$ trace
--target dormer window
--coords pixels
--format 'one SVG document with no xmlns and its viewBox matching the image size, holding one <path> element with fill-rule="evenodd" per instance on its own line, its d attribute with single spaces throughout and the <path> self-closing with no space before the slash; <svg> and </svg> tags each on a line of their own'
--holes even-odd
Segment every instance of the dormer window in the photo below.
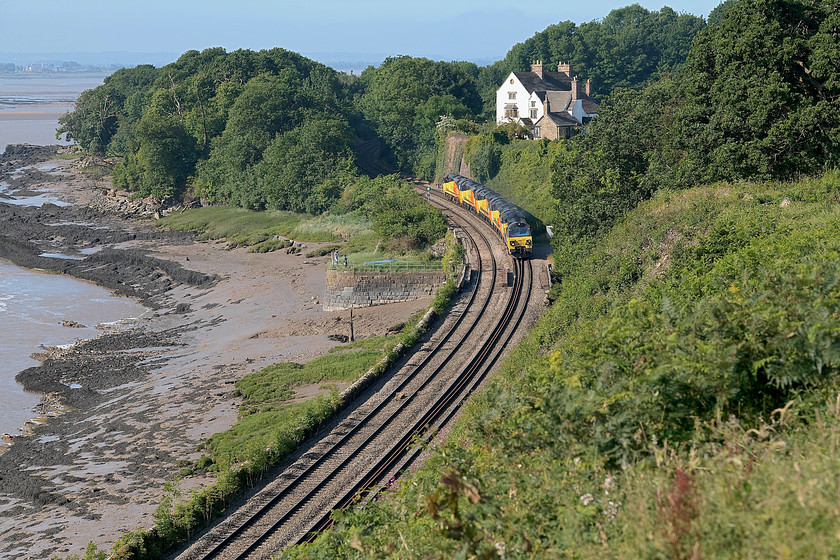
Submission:
<svg viewBox="0 0 840 560">
<path fill-rule="evenodd" d="M 508 92 L 508 96 L 509 100 L 513 100 L 516 99 L 516 92 Z"/>
</svg>

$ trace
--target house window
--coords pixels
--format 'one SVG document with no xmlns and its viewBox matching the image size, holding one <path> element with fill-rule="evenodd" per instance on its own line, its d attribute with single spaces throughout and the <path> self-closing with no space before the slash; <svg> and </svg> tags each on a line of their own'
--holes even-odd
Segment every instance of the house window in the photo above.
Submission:
<svg viewBox="0 0 840 560">
<path fill-rule="evenodd" d="M 518 118 L 518 110 L 517 106 L 513 105 L 514 106 L 509 106 L 505 108 L 505 117 L 508 118 Z"/>
<path fill-rule="evenodd" d="M 516 99 L 516 92 L 508 92 L 509 99 L 511 100 Z"/>
<path fill-rule="evenodd" d="M 536 107 L 536 101 L 531 101 L 531 108 Z"/>
<path fill-rule="evenodd" d="M 538 112 L 537 109 L 531 109 L 530 114 L 530 118 L 532 119 L 536 119 L 537 117 Z"/>
<path fill-rule="evenodd" d="M 534 137 L 535 139 L 540 138 L 540 126 L 535 126 L 534 129 Z"/>
</svg>

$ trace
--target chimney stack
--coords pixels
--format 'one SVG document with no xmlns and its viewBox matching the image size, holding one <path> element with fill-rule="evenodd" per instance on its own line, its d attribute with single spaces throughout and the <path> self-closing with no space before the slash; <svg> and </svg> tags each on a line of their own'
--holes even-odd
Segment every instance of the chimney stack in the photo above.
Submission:
<svg viewBox="0 0 840 560">
<path fill-rule="evenodd" d="M 591 80 L 589 79 L 588 78 L 585 87 L 585 92 L 587 96 L 591 96 Z"/>
<path fill-rule="evenodd" d="M 571 74 L 570 63 L 566 63 L 560 62 L 558 65 L 558 72 L 561 73 L 565 74 L 567 77 L 571 77 Z"/>
<path fill-rule="evenodd" d="M 532 62 L 531 67 L 531 72 L 535 73 L 541 78 L 539 79 L 543 79 L 543 62 L 541 61 L 535 61 L 537 62 Z"/>
<path fill-rule="evenodd" d="M 576 75 L 571 82 L 571 94 L 573 102 L 581 96 L 580 83 Z"/>
</svg>

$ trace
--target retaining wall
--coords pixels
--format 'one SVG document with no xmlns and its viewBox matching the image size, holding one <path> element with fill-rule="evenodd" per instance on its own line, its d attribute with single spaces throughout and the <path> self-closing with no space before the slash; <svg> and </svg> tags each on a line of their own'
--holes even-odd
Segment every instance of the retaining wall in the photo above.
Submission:
<svg viewBox="0 0 840 560">
<path fill-rule="evenodd" d="M 323 302 L 323 310 L 330 311 L 363 307 L 420 299 L 433 296 L 444 283 L 446 278 L 443 271 L 402 272 L 369 271 L 359 272 L 354 270 L 328 269 L 326 274 L 325 291 Z"/>
</svg>

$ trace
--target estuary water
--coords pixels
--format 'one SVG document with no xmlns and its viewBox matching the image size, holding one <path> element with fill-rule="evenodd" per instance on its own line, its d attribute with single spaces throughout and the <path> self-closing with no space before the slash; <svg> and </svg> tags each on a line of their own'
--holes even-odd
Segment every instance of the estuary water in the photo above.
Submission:
<svg viewBox="0 0 840 560">
<path fill-rule="evenodd" d="M 56 139 L 56 131 L 59 117 L 73 108 L 75 101 L 81 92 L 102 84 L 107 74 L 93 73 L 16 73 L 12 74 L 0 74 L 0 154 L 4 151 L 7 144 L 28 143 L 37 145 L 68 144 L 65 139 Z"/>
<path fill-rule="evenodd" d="M 26 394 L 14 378 L 17 373 L 39 363 L 29 355 L 43 350 L 45 346 L 61 346 L 98 336 L 108 324 L 140 317 L 147 309 L 127 298 L 114 296 L 109 291 L 89 283 L 64 276 L 34 272 L 0 261 L 0 433 L 17 434 L 25 422 L 35 416 L 33 408 L 40 400 L 39 395 Z M 106 74 L 0 74 L 0 152 L 4 151 L 7 144 L 28 143 L 42 145 L 66 143 L 55 139 L 58 117 L 71 109 L 79 94 L 102 83 Z M 15 200 L 16 204 L 42 205 L 45 199 L 37 196 Z M 71 328 L 62 325 L 66 320 L 81 324 L 85 328 Z"/>
<path fill-rule="evenodd" d="M 14 378 L 18 372 L 39 364 L 29 355 L 43 350 L 47 346 L 62 346 L 101 335 L 102 329 L 119 324 L 129 324 L 141 316 L 147 309 L 130 299 L 113 295 L 107 290 L 90 283 L 59 275 L 34 272 L 0 261 L 0 358 L 0 432 L 16 435 L 26 421 L 34 417 L 33 408 L 40 400 L 39 396 L 26 393 Z M 64 327 L 65 321 L 72 321 L 84 327 Z"/>
</svg>

